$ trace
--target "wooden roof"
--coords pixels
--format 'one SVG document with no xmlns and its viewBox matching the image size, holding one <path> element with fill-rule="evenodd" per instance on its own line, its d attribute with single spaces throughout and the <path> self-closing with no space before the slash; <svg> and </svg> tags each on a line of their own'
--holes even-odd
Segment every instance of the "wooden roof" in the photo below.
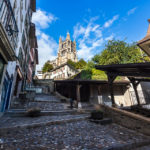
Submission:
<svg viewBox="0 0 150 150">
<path fill-rule="evenodd" d="M 96 66 L 96 69 L 102 70 L 106 72 L 108 75 L 108 73 L 117 74 L 117 76 L 121 76 L 136 77 L 150 77 L 150 63 L 148 62 L 144 63 L 134 63 L 124 64 L 120 64 L 104 65 L 100 65 Z"/>
<path fill-rule="evenodd" d="M 142 39 L 143 40 L 138 41 L 137 45 L 148 55 L 150 56 L 150 19 L 148 19 L 149 25 L 146 36 Z"/>
<path fill-rule="evenodd" d="M 108 84 L 108 81 L 106 80 L 90 80 L 76 79 L 69 79 L 65 80 L 54 80 L 55 83 L 63 83 L 70 84 L 68 83 L 77 84 Z M 120 81 L 115 81 L 114 84 L 125 85 L 129 84 L 130 82 L 126 80 L 122 80 Z"/>
</svg>

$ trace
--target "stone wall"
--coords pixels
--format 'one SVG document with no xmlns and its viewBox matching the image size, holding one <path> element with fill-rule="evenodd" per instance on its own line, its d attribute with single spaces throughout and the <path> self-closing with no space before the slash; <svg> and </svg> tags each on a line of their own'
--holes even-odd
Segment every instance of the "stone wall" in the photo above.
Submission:
<svg viewBox="0 0 150 150">
<path fill-rule="evenodd" d="M 111 105 L 111 99 L 110 95 L 109 86 L 107 85 L 100 84 L 102 85 L 90 85 L 90 102 L 96 104 L 105 104 L 107 103 L 110 107 Z M 129 93 L 128 87 L 125 85 L 114 85 L 114 95 L 115 103 L 119 106 L 123 105 L 124 106 L 129 106 L 133 105 L 131 103 L 131 99 Z"/>
<path fill-rule="evenodd" d="M 109 107 L 107 106 L 101 105 L 101 106 L 104 111 L 104 113 L 107 117 L 111 117 L 113 121 L 114 122 L 130 129 L 132 129 L 142 133 L 150 136 L 150 118 L 142 117 L 144 116 L 139 115 L 123 110 L 116 108 Z"/>
<path fill-rule="evenodd" d="M 35 87 L 39 87 L 39 85 L 42 89 L 42 93 L 49 94 L 54 92 L 54 84 L 53 80 L 49 79 L 44 79 L 40 80 L 36 79 L 38 80 L 34 80 L 33 83 Z"/>
</svg>

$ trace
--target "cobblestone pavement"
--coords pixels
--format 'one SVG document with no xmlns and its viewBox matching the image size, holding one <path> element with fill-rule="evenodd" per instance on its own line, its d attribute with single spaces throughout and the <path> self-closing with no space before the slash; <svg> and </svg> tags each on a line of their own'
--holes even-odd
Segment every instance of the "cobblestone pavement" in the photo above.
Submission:
<svg viewBox="0 0 150 150">
<path fill-rule="evenodd" d="M 70 104 L 57 103 L 47 102 L 30 102 L 27 107 L 27 108 L 38 107 L 42 110 L 50 110 L 48 111 L 56 110 L 54 111 L 60 110 L 69 109 L 66 107 Z"/>
<path fill-rule="evenodd" d="M 135 150 L 150 150 L 150 145 L 146 146 L 144 146 L 140 148 L 136 148 Z"/>
<path fill-rule="evenodd" d="M 85 117 L 89 115 L 71 115 L 67 114 L 69 115 L 64 115 L 64 116 L 62 115 L 58 116 L 60 115 L 54 116 L 48 116 L 32 117 L 34 118 L 30 117 L 4 117 L 6 116 L 1 117 L 0 128 L 0 129 L 5 127 L 6 128 L 17 126 L 30 125 L 36 123 L 40 123 L 54 121 L 63 121 L 65 119 L 75 119 L 81 117 Z"/>
<path fill-rule="evenodd" d="M 8 150 L 96 150 L 100 149 L 107 148 L 110 146 L 118 144 L 125 144 L 133 142 L 137 142 L 144 139 L 147 139 L 148 137 L 134 131 L 127 129 L 116 124 L 112 124 L 103 126 L 98 124 L 92 123 L 88 121 L 85 120 L 83 121 L 74 122 L 70 123 L 66 123 L 59 125 L 54 125 L 46 126 L 30 129 L 21 129 L 16 131 L 12 131 L 2 136 L 0 136 L 1 149 Z"/>
<path fill-rule="evenodd" d="M 36 94 L 35 100 L 38 101 L 46 101 L 44 100 L 53 101 L 60 101 L 60 100 L 57 96 L 51 95 L 42 94 L 38 94 L 37 96 Z"/>
</svg>

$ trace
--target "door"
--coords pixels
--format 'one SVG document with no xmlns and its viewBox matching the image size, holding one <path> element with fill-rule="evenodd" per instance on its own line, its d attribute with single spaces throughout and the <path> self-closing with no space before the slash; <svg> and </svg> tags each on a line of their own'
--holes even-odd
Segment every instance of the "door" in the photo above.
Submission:
<svg viewBox="0 0 150 150">
<path fill-rule="evenodd" d="M 7 98 L 8 88 L 8 82 L 5 78 L 4 80 L 2 90 L 1 102 L 0 107 L 0 112 L 4 112 L 5 110 L 5 106 Z"/>
</svg>

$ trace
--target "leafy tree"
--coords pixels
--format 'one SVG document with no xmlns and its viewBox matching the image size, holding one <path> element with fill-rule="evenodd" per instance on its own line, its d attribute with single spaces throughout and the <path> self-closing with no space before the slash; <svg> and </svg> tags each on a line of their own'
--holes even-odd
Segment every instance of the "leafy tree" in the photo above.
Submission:
<svg viewBox="0 0 150 150">
<path fill-rule="evenodd" d="M 80 59 L 76 64 L 76 69 L 84 69 L 84 68 L 86 65 L 87 64 L 85 60 L 84 59 Z"/>
<path fill-rule="evenodd" d="M 87 64 L 85 60 L 83 59 L 81 59 L 77 62 L 73 62 L 73 61 L 69 59 L 67 62 L 69 64 L 75 68 L 78 69 L 83 69 L 86 65 Z"/>
<path fill-rule="evenodd" d="M 42 70 L 43 73 L 48 72 L 50 72 L 53 68 L 53 66 L 48 62 L 46 62 L 43 67 Z"/>
<path fill-rule="evenodd" d="M 109 40 L 101 54 L 97 55 L 94 56 L 92 60 L 93 60 L 95 64 L 105 65 L 112 64 L 116 64 L 133 63 L 138 63 L 150 61 L 150 57 L 149 59 L 145 54 L 144 56 L 142 51 L 137 47 L 135 43 L 131 44 L 129 44 L 123 41 L 115 40 L 111 40 L 110 42 Z"/>
<path fill-rule="evenodd" d="M 69 59 L 67 62 L 67 64 L 71 65 L 72 67 L 76 68 L 76 63 Z"/>
<path fill-rule="evenodd" d="M 97 54 L 92 58 L 92 60 L 95 64 L 99 64 L 100 56 L 101 55 Z"/>
</svg>

